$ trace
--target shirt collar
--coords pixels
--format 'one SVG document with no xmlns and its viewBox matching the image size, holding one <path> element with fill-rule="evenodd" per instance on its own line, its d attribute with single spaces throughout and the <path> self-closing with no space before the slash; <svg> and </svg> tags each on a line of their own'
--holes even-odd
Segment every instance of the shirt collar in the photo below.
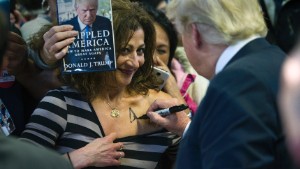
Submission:
<svg viewBox="0 0 300 169">
<path fill-rule="evenodd" d="M 82 32 L 85 28 L 87 26 L 83 23 L 81 21 L 79 17 L 77 17 L 78 22 L 80 27 L 80 29 Z M 92 25 L 89 26 L 92 27 Z"/>
<path fill-rule="evenodd" d="M 228 63 L 235 55 L 238 51 L 251 41 L 260 37 L 261 36 L 255 35 L 243 40 L 242 40 L 238 42 L 233 45 L 228 46 L 223 52 L 218 60 L 216 65 L 215 74 L 217 74 L 223 70 L 224 68 Z"/>
</svg>

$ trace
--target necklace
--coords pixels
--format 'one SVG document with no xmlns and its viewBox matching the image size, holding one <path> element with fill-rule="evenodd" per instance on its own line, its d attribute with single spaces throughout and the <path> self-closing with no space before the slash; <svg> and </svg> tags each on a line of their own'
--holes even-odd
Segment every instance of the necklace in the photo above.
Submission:
<svg viewBox="0 0 300 169">
<path fill-rule="evenodd" d="M 106 102 L 109 107 L 110 107 L 111 111 L 110 116 L 114 118 L 118 118 L 120 115 L 120 111 L 116 108 L 119 108 L 117 106 L 113 108 L 109 103 L 110 102 Z"/>
</svg>

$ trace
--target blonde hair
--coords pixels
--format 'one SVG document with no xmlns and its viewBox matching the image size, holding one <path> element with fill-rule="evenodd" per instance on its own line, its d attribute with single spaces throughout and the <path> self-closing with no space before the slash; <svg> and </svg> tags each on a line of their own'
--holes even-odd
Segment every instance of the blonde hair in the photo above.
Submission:
<svg viewBox="0 0 300 169">
<path fill-rule="evenodd" d="M 192 23 L 196 24 L 199 31 L 207 43 L 216 44 L 225 44 L 230 45 L 236 42 L 247 38 L 254 35 L 266 36 L 267 30 L 261 8 L 257 0 L 172 0 L 169 5 L 167 11 L 168 11 L 168 15 L 175 23 L 177 28 L 180 33 L 188 32 Z"/>
</svg>

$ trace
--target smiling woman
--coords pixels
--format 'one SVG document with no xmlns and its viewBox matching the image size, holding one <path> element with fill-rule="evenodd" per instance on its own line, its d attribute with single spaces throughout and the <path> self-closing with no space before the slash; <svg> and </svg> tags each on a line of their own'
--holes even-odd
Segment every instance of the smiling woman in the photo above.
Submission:
<svg viewBox="0 0 300 169">
<path fill-rule="evenodd" d="M 171 168 L 175 159 L 178 143 L 180 138 L 173 134 L 164 130 L 160 127 L 151 124 L 148 119 L 137 120 L 137 117 L 144 115 L 151 104 L 157 99 L 168 99 L 172 96 L 158 90 L 159 85 L 151 74 L 153 63 L 153 56 L 155 45 L 155 30 L 152 21 L 146 12 L 140 8 L 137 4 L 124 0 L 113 0 L 112 4 L 116 54 L 117 58 L 117 70 L 109 72 L 102 72 L 71 74 L 64 74 L 62 78 L 66 86 L 48 92 L 32 115 L 31 120 L 23 134 L 22 133 L 23 140 L 34 142 L 44 146 L 52 148 L 63 154 L 71 160 L 75 168 L 81 168 L 91 166 L 101 167 L 112 166 L 120 166 L 117 168 Z M 53 26 L 49 32 L 56 32 L 62 35 L 67 39 L 70 34 L 71 30 L 64 30 L 65 26 Z M 46 46 L 51 42 L 59 43 L 65 39 L 54 39 L 59 36 L 54 35 L 44 41 Z"/>
</svg>

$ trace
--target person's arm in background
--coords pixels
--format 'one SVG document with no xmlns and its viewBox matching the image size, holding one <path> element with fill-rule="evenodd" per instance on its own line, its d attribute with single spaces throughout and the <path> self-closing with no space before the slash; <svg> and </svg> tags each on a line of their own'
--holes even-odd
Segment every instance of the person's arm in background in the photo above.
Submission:
<svg viewBox="0 0 300 169">
<path fill-rule="evenodd" d="M 7 69 L 9 73 L 15 76 L 17 81 L 23 85 L 30 93 L 33 97 L 37 99 L 41 99 L 49 89 L 52 89 L 60 86 L 61 85 L 56 76 L 55 71 L 51 70 L 42 70 L 37 67 L 32 60 L 28 59 L 28 51 L 27 46 L 24 40 L 18 35 L 10 31 L 8 38 L 8 47 L 5 55 L 8 59 L 8 64 Z"/>
<path fill-rule="evenodd" d="M 178 46 L 176 49 L 174 57 L 174 59 L 179 62 L 177 65 L 180 64 L 180 67 L 176 66 L 176 62 L 172 61 L 171 68 L 173 73 L 180 76 L 180 72 L 183 72 L 189 75 L 190 76 L 195 76 L 194 79 L 194 80 L 188 87 L 188 88 L 185 93 L 189 95 L 196 104 L 199 105 L 206 93 L 207 88 L 209 83 L 208 79 L 205 78 L 197 73 L 195 69 L 192 66 L 187 57 L 184 49 L 182 46 Z"/>
<path fill-rule="evenodd" d="M 9 35 L 9 44 L 5 56 L 7 56 L 9 61 L 8 70 L 9 74 L 15 75 L 16 79 L 37 99 L 41 99 L 49 89 L 58 88 L 56 87 L 62 86 L 57 77 L 57 71 L 54 69 L 45 70 L 38 68 L 36 64 L 31 60 L 27 57 L 29 52 L 29 54 L 40 54 L 41 61 L 48 65 L 54 65 L 64 56 L 67 51 L 67 46 L 72 43 L 74 39 L 73 37 L 77 35 L 77 31 L 70 31 L 74 27 L 70 26 L 53 26 L 49 31 L 45 33 L 44 37 L 45 44 L 43 45 L 43 49 L 40 49 L 40 53 L 30 53 L 25 42 L 21 37 L 16 34 L 11 32 Z"/>
<path fill-rule="evenodd" d="M 193 86 L 197 77 L 195 74 L 191 74 L 184 71 L 182 64 L 175 58 L 173 58 L 171 64 L 171 70 L 173 75 L 175 76 L 178 87 L 180 90 L 181 95 L 182 95 L 189 107 L 192 113 L 193 116 L 196 111 L 198 106 L 198 101 L 197 103 L 195 99 L 199 99 L 194 97 L 200 93 L 197 89 L 197 93 L 193 93 L 193 96 L 189 95 L 192 93 L 190 93 L 193 88 Z"/>
<path fill-rule="evenodd" d="M 15 2 L 11 2 L 10 5 L 11 5 L 10 8 L 10 21 L 16 28 L 20 29 L 21 26 L 27 21 L 26 19 L 18 9 L 16 9 L 16 2 L 14 1 Z"/>
</svg>

